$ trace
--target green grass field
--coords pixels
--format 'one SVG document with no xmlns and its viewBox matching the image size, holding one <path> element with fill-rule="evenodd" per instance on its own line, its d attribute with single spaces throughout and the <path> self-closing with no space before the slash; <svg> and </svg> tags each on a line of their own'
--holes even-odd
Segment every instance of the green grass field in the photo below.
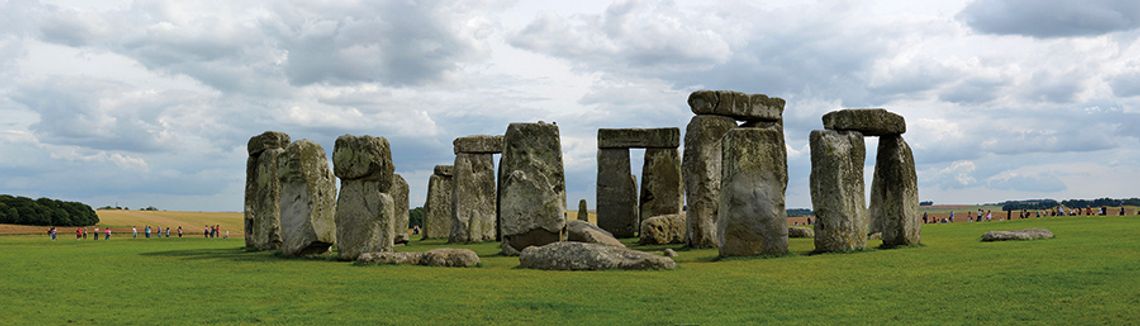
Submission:
<svg viewBox="0 0 1140 326">
<path fill-rule="evenodd" d="M 199 324 L 203 323 L 378 324 L 731 324 L 768 322 L 806 324 L 918 324 L 969 323 L 1126 324 L 1140 322 L 1140 217 L 1046 218 L 1022 221 L 924 226 L 922 247 L 843 254 L 806 255 L 812 248 L 811 239 L 792 239 L 793 257 L 715 261 L 716 250 L 681 251 L 677 271 L 555 272 L 517 269 L 517 257 L 496 257 L 496 243 L 467 246 L 484 256 L 481 268 L 454 269 L 407 266 L 362 266 L 316 259 L 283 259 L 271 253 L 244 253 L 241 239 L 222 240 L 194 239 L 130 240 L 122 236 L 106 241 L 47 240 L 42 236 L 0 236 L 0 324 Z M 1043 227 L 1053 230 L 1057 239 L 1025 242 L 983 243 L 976 241 L 985 230 Z M 444 246 L 439 240 L 415 243 L 399 250 L 424 250 Z M 637 247 L 651 251 L 663 247 Z"/>
</svg>

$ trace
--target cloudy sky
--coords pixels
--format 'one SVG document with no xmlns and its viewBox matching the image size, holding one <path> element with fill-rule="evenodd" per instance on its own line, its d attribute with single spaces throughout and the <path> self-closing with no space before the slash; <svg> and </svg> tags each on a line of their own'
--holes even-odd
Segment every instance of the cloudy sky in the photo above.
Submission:
<svg viewBox="0 0 1140 326">
<path fill-rule="evenodd" d="M 808 132 L 822 128 L 821 115 L 843 107 L 883 107 L 906 116 L 920 180 L 920 198 L 941 203 L 979 203 L 1021 198 L 1140 197 L 1140 2 L 1130 0 L 848 1 L 549 1 L 58 1 L 0 0 L 0 193 L 61 198 L 99 205 L 156 206 L 164 209 L 241 211 L 247 139 L 267 129 L 320 142 L 329 152 L 336 137 L 347 133 L 385 136 L 392 142 L 397 171 L 410 180 L 412 207 L 422 205 L 432 166 L 452 162 L 451 139 L 468 134 L 502 134 L 509 122 L 551 120 L 560 125 L 570 201 L 594 200 L 596 127 L 682 127 L 692 115 L 685 100 L 696 89 L 729 89 L 784 97 L 790 180 L 788 207 L 810 207 Z M 868 157 L 873 159 L 875 141 L 868 140 Z"/>
</svg>

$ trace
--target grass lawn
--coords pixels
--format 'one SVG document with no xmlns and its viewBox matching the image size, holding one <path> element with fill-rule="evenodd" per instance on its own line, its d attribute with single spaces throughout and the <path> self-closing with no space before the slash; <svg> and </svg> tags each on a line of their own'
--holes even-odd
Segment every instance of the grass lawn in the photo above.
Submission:
<svg viewBox="0 0 1140 326">
<path fill-rule="evenodd" d="M 517 269 L 517 257 L 496 257 L 496 244 L 466 245 L 483 256 L 482 268 L 454 269 L 407 266 L 362 266 L 316 259 L 282 259 L 271 253 L 245 253 L 240 239 L 223 240 L 193 239 L 129 240 L 120 233 L 110 241 L 47 240 L 42 236 L 0 236 L 0 324 L 166 324 L 170 323 L 412 324 L 731 324 L 766 322 L 808 324 L 898 324 L 971 323 L 1126 324 L 1140 322 L 1140 217 L 1047 218 L 1019 221 L 924 226 L 923 247 L 844 254 L 806 255 L 812 248 L 811 239 L 792 239 L 793 257 L 715 261 L 716 250 L 681 251 L 677 271 L 555 272 Z M 976 241 L 985 230 L 1045 227 L 1055 232 L 1057 239 L 1025 242 L 983 243 Z M 416 242 L 399 250 L 424 250 L 445 246 L 439 241 Z"/>
</svg>

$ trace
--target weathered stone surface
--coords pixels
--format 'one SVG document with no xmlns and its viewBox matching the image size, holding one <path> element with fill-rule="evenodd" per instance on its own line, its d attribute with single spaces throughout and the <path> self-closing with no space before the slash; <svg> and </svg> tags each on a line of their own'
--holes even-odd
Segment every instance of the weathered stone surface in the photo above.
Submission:
<svg viewBox="0 0 1140 326">
<path fill-rule="evenodd" d="M 393 241 L 395 237 L 394 225 L 396 224 L 395 207 L 392 197 L 379 191 L 378 180 L 342 180 L 340 192 L 337 200 L 336 221 L 336 244 L 338 256 L 341 260 L 355 260 L 362 254 L 367 252 L 390 251 L 394 249 Z"/>
<path fill-rule="evenodd" d="M 824 128 L 832 130 L 853 131 L 857 131 L 866 136 L 878 136 L 899 135 L 906 132 L 906 124 L 904 118 L 900 115 L 881 109 L 848 109 L 833 111 L 826 114 L 822 117 Z"/>
<path fill-rule="evenodd" d="M 720 194 L 722 145 L 721 139 L 728 131 L 736 127 L 736 121 L 727 117 L 711 115 L 697 115 L 692 118 L 687 127 L 682 166 L 686 200 L 688 208 L 686 212 L 686 244 L 693 248 L 711 248 L 716 246 L 716 220 Z"/>
<path fill-rule="evenodd" d="M 812 228 L 800 227 L 789 227 L 788 234 L 789 238 L 811 238 L 815 237 L 815 233 Z"/>
<path fill-rule="evenodd" d="M 865 148 L 863 136 L 857 132 L 825 130 L 814 130 L 810 135 L 811 160 L 810 189 L 816 222 L 814 226 L 814 244 L 817 252 L 849 251 L 865 249 L 868 231 L 867 224 L 868 214 L 866 209 L 863 171 L 865 155 Z"/>
<path fill-rule="evenodd" d="M 496 154 L 502 152 L 504 136 L 495 135 L 475 135 L 456 138 L 453 142 L 454 154 L 462 153 L 481 154 Z"/>
<path fill-rule="evenodd" d="M 580 199 L 578 207 L 577 219 L 581 221 L 587 221 L 589 220 L 589 216 L 587 204 L 586 199 Z"/>
<path fill-rule="evenodd" d="M 271 250 L 279 248 L 281 244 L 280 225 L 280 183 L 278 179 L 278 163 L 285 150 L 281 148 L 273 148 L 251 155 L 247 162 L 244 215 L 245 238 L 246 250 Z"/>
<path fill-rule="evenodd" d="M 424 252 L 375 252 L 365 253 L 360 256 L 357 261 L 357 265 L 370 265 L 374 264 L 383 265 L 415 265 L 441 267 L 477 267 L 480 263 L 480 259 L 474 251 L 467 249 L 440 248 Z"/>
<path fill-rule="evenodd" d="M 394 174 L 390 195 L 394 203 L 394 220 L 393 227 L 395 234 L 394 243 L 407 243 L 410 238 L 408 231 L 410 220 L 409 186 L 405 179 L 400 174 Z"/>
<path fill-rule="evenodd" d="M 788 235 L 785 206 L 785 193 L 787 185 L 787 164 L 785 144 L 782 131 L 774 128 L 737 128 L 728 132 L 723 140 L 721 197 L 717 225 L 720 256 L 782 255 L 787 253 Z"/>
<path fill-rule="evenodd" d="M 342 180 L 366 179 L 379 181 L 380 191 L 386 193 L 390 190 L 393 180 L 394 168 L 389 142 L 384 137 L 343 135 L 337 138 L 334 149 L 333 156 L 334 174 Z"/>
<path fill-rule="evenodd" d="M 672 249 L 671 248 L 667 248 L 663 250 L 663 255 L 670 258 L 676 258 L 678 255 L 678 253 Z"/>
<path fill-rule="evenodd" d="M 648 270 L 675 269 L 676 263 L 671 259 L 666 257 L 620 247 L 580 242 L 556 242 L 540 247 L 529 247 L 523 250 L 519 257 L 521 267 L 525 268 L 547 270 L 606 270 L 611 269 L 634 270 Z"/>
<path fill-rule="evenodd" d="M 680 144 L 680 135 L 679 128 L 598 128 L 597 141 L 598 147 L 602 149 L 609 148 L 677 148 Z"/>
<path fill-rule="evenodd" d="M 564 239 L 566 193 L 559 128 L 556 124 L 538 123 L 511 123 L 506 130 L 502 160 L 502 180 L 500 210 L 503 252 L 507 253 L 520 251 L 529 246 L 541 246 Z"/>
<path fill-rule="evenodd" d="M 911 149 L 901 136 L 880 136 L 871 191 L 870 214 L 873 223 L 877 224 L 877 230 L 882 232 L 883 247 L 889 247 L 915 245 L 920 243 L 921 227 L 920 215 L 918 207 L 919 199 L 917 178 L 914 161 Z"/>
<path fill-rule="evenodd" d="M 579 220 L 567 221 L 566 229 L 567 241 L 594 243 L 614 246 L 623 247 L 625 246 L 610 233 L 602 229 L 587 222 Z"/>
<path fill-rule="evenodd" d="M 450 234 L 452 225 L 453 206 L 452 201 L 454 188 L 452 176 L 448 175 L 434 174 L 429 177 L 428 193 L 424 208 L 425 213 L 424 238 L 426 239 L 447 238 Z"/>
<path fill-rule="evenodd" d="M 784 99 L 773 97 L 769 97 L 763 94 L 747 94 L 735 91 L 717 90 L 701 90 L 691 93 L 688 102 L 693 113 L 700 115 L 705 114 L 725 116 L 739 120 L 750 121 L 760 120 L 769 121 L 781 121 L 785 103 Z"/>
<path fill-rule="evenodd" d="M 281 213 L 282 245 L 281 249 L 284 254 L 295 256 L 325 253 L 336 241 L 335 211 L 336 193 L 335 177 L 329 168 L 325 152 L 320 145 L 307 140 L 300 140 L 289 145 L 278 163 L 278 173 L 281 189 L 281 198 L 280 207 Z"/>
<path fill-rule="evenodd" d="M 1046 229 L 1034 228 L 1029 229 L 1002 231 L 989 231 L 982 236 L 981 241 L 986 242 L 997 241 L 1020 240 L 1054 239 L 1054 234 L 1050 231 Z"/>
<path fill-rule="evenodd" d="M 453 166 L 451 165 L 436 165 L 433 170 L 433 175 L 447 176 L 449 177 L 453 175 Z"/>
<path fill-rule="evenodd" d="M 449 238 L 449 242 L 475 242 L 490 241 L 495 239 L 496 223 L 496 206 L 497 200 L 495 170 L 491 154 L 458 153 L 455 160 L 453 182 L 454 187 L 452 203 L 453 207 L 452 228 Z"/>
<path fill-rule="evenodd" d="M 252 157 L 266 150 L 275 149 L 283 149 L 290 144 L 290 137 L 287 133 L 272 131 L 267 131 L 250 138 L 247 144 L 247 152 Z"/>
<path fill-rule="evenodd" d="M 668 215 L 661 215 L 648 218 L 641 222 L 639 237 L 640 237 L 639 244 L 657 244 L 684 243 L 685 239 L 685 231 L 686 219 L 684 214 L 670 214 Z"/>
<path fill-rule="evenodd" d="M 624 238 L 634 236 L 638 226 L 638 196 L 636 182 L 631 174 L 630 158 L 629 149 L 599 149 L 597 161 L 598 166 L 596 196 L 596 213 L 598 226 L 611 233 L 616 237 Z"/>
<path fill-rule="evenodd" d="M 651 148 L 645 150 L 644 162 L 642 172 L 639 210 L 640 216 L 639 220 L 644 220 L 654 216 L 674 214 L 679 214 L 682 210 L 683 204 L 683 182 L 681 172 L 681 163 L 678 150 L 674 148 Z"/>
</svg>

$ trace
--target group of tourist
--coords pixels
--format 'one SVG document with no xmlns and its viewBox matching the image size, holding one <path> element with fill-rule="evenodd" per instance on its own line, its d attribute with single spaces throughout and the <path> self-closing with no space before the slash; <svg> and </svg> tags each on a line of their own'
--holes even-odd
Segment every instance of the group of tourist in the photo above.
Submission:
<svg viewBox="0 0 1140 326">
<path fill-rule="evenodd" d="M 112 230 L 109 226 L 100 230 L 99 226 L 94 226 L 93 231 L 88 232 L 88 228 L 82 227 L 77 228 L 75 232 L 76 236 L 76 240 L 87 240 L 89 232 L 94 240 L 99 240 L 101 232 L 104 240 L 109 240 L 112 234 Z M 58 236 L 58 228 L 52 225 L 47 232 L 51 240 L 56 240 Z"/>
<path fill-rule="evenodd" d="M 164 229 L 160 226 L 152 227 L 148 225 L 144 227 L 143 233 L 144 237 L 148 239 L 152 237 L 159 238 L 164 238 L 162 237 L 171 238 L 171 230 L 168 226 Z M 137 226 L 132 226 L 132 239 L 138 238 L 139 232 Z M 178 226 L 175 231 L 178 238 L 182 238 L 184 233 L 182 226 Z"/>
<path fill-rule="evenodd" d="M 87 240 L 89 235 L 95 240 L 99 240 L 101 233 L 103 236 L 103 240 L 109 240 L 112 234 L 112 230 L 109 226 L 101 229 L 98 225 L 91 227 L 77 227 L 75 230 L 76 240 Z M 173 230 L 169 227 L 153 226 L 148 225 L 143 228 L 142 233 L 145 239 L 156 238 L 170 238 Z M 228 239 L 231 233 L 227 230 L 223 231 L 219 225 L 206 225 L 203 229 L 203 234 L 204 238 L 219 238 Z M 47 232 L 51 240 L 56 240 L 58 236 L 58 228 L 52 225 Z M 182 226 L 177 226 L 173 231 L 177 238 L 183 238 L 184 231 Z M 132 239 L 137 239 L 140 233 L 137 226 L 131 226 Z"/>
<path fill-rule="evenodd" d="M 1094 216 L 1092 215 L 1104 216 L 1108 216 L 1108 207 L 1103 206 L 1096 210 L 1090 207 L 1084 208 L 1068 208 L 1060 206 L 1045 210 L 1021 210 L 1018 215 L 1018 219 L 1039 218 L 1043 216 Z M 967 212 L 966 219 L 967 222 L 988 222 L 993 219 L 992 212 L 987 210 L 978 209 L 976 217 L 972 212 Z M 936 223 L 940 224 L 953 223 L 955 219 L 955 212 L 951 211 L 947 217 L 940 218 L 931 218 L 927 212 L 924 212 L 922 218 L 923 224 L 932 224 Z M 1120 207 L 1118 214 L 1120 217 L 1126 215 L 1126 208 Z M 1012 210 L 1006 210 L 1006 220 L 1012 220 Z"/>
</svg>

